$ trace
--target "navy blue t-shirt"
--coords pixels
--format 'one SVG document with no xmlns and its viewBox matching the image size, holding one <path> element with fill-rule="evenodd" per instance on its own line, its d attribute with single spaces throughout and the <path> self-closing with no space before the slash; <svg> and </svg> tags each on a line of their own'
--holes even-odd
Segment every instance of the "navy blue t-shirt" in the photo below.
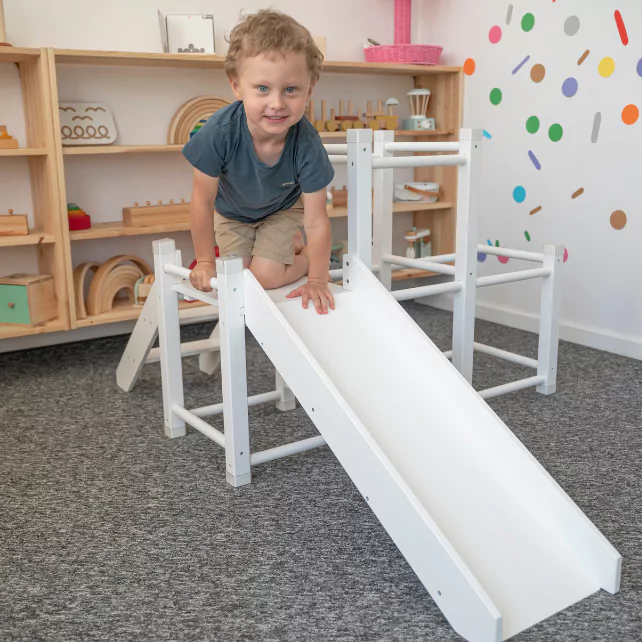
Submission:
<svg viewBox="0 0 642 642">
<path fill-rule="evenodd" d="M 319 135 L 313 126 L 305 117 L 289 129 L 281 157 L 274 166 L 269 166 L 259 160 L 255 152 L 242 102 L 237 101 L 215 112 L 183 148 L 183 154 L 194 167 L 211 177 L 219 177 L 219 185 L 215 205 L 216 211 L 225 217 L 248 223 L 257 222 L 278 211 L 292 207 L 303 192 L 312 193 L 327 187 L 334 177 L 334 171 Z"/>
</svg>

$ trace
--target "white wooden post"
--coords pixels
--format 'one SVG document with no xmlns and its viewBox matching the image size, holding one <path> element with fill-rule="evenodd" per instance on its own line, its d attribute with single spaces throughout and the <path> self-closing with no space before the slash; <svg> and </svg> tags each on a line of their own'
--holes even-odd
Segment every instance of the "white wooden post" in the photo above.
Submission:
<svg viewBox="0 0 642 642">
<path fill-rule="evenodd" d="M 548 395 L 556 392 L 556 383 L 559 337 L 559 324 L 561 297 L 560 276 L 559 269 L 563 261 L 564 246 L 545 245 L 543 267 L 551 270 L 551 275 L 542 279 L 541 292 L 539 337 L 538 354 L 538 375 L 546 376 L 546 381 L 535 388 L 537 392 Z"/>
<path fill-rule="evenodd" d="M 296 399 L 293 393 L 279 372 L 275 370 L 276 384 L 275 390 L 279 392 L 281 395 L 280 399 L 275 403 L 278 410 L 285 411 L 294 410 L 296 407 Z"/>
<path fill-rule="evenodd" d="M 374 188 L 373 241 L 373 264 L 380 266 L 379 281 L 390 291 L 392 287 L 392 265 L 384 262 L 382 256 L 392 253 L 393 215 L 393 169 L 374 169 L 372 173 Z M 394 131 L 380 130 L 374 132 L 374 156 L 381 157 L 388 157 L 393 154 L 385 149 L 385 144 L 394 141 Z"/>
<path fill-rule="evenodd" d="M 460 154 L 468 156 L 468 162 L 458 167 L 458 195 L 456 235 L 455 281 L 462 283 L 462 289 L 454 295 L 452 363 L 470 383 L 472 379 L 477 267 L 478 219 L 482 134 L 481 130 L 461 129 L 460 134 Z"/>
<path fill-rule="evenodd" d="M 251 483 L 246 360 L 243 272 L 243 263 L 240 257 L 226 257 L 216 260 L 218 283 L 218 290 L 222 387 L 226 458 L 226 476 L 228 483 L 235 487 Z"/>
<path fill-rule="evenodd" d="M 211 375 L 220 367 L 221 358 L 220 351 L 209 351 L 199 354 L 199 369 L 206 374 Z M 220 330 L 218 322 L 209 337 L 210 340 L 218 342 L 220 341 Z"/>
<path fill-rule="evenodd" d="M 165 434 L 172 439 L 186 434 L 185 422 L 174 414 L 172 410 L 174 405 L 184 406 L 181 347 L 178 299 L 178 293 L 172 289 L 178 279 L 165 273 L 163 268 L 166 263 L 175 263 L 177 254 L 174 241 L 169 238 L 153 242 L 155 277 L 154 286 L 158 308 L 157 314 L 160 356 Z"/>
<path fill-rule="evenodd" d="M 372 192 L 372 129 L 349 129 L 347 133 L 348 215 L 348 254 L 357 255 L 369 269 L 372 265 L 372 207 L 373 203 Z"/>
</svg>

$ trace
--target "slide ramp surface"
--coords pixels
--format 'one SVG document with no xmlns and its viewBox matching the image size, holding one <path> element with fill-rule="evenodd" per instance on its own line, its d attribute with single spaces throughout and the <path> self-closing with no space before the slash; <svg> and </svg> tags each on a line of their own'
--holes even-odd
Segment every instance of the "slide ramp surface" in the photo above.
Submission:
<svg viewBox="0 0 642 642">
<path fill-rule="evenodd" d="M 351 259 L 343 273 L 349 290 L 335 287 L 336 310 L 327 315 L 317 315 L 312 305 L 305 311 L 299 301 L 284 298 L 293 286 L 266 294 L 247 270 L 245 279 L 246 323 L 316 425 L 326 441 L 455 630 L 469 640 L 484 642 L 504 640 L 601 589 L 618 592 L 621 558 L 617 552 L 362 263 Z"/>
</svg>

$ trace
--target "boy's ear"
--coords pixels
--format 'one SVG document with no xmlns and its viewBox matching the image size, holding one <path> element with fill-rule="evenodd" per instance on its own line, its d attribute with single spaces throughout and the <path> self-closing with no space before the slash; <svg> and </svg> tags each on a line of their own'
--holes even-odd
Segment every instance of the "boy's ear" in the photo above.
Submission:
<svg viewBox="0 0 642 642">
<path fill-rule="evenodd" d="M 308 98 L 310 97 L 312 93 L 316 83 L 316 81 L 312 81 L 310 85 L 310 86 L 308 94 Z"/>
<path fill-rule="evenodd" d="M 237 100 L 241 101 L 243 100 L 242 95 L 240 91 L 240 88 L 236 80 L 232 77 L 228 77 L 228 80 L 230 84 L 232 91 L 234 95 Z"/>
</svg>

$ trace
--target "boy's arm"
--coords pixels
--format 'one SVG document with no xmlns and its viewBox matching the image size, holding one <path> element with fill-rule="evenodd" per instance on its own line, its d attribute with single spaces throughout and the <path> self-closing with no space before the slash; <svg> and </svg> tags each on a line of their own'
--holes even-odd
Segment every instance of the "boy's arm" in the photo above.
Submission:
<svg viewBox="0 0 642 642">
<path fill-rule="evenodd" d="M 214 204 L 218 188 L 219 178 L 210 176 L 194 168 L 192 195 L 190 207 L 190 226 L 197 264 L 190 276 L 190 280 L 193 286 L 203 291 L 211 291 L 209 281 L 215 274 L 215 242 L 213 216 Z"/>
<path fill-rule="evenodd" d="M 334 309 L 334 298 L 328 287 L 329 266 L 332 241 L 331 227 L 326 205 L 326 188 L 315 193 L 303 193 L 304 211 L 304 224 L 307 240 L 307 248 L 309 264 L 307 283 L 288 294 L 288 298 L 302 297 L 303 308 L 308 308 L 308 300 L 312 300 L 318 313 L 327 314 L 328 308 Z"/>
</svg>

